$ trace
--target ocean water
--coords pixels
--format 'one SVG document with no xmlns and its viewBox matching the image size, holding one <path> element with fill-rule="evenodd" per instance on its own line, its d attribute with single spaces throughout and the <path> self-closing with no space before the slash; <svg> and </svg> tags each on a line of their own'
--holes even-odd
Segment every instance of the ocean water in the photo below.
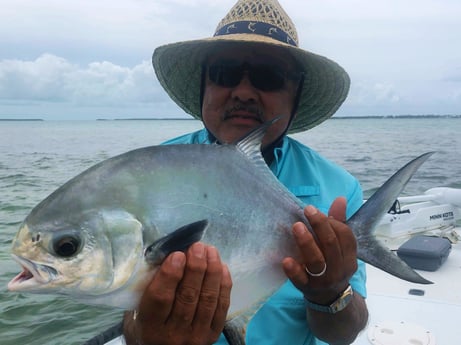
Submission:
<svg viewBox="0 0 461 345">
<path fill-rule="evenodd" d="M 94 164 L 111 156 L 136 148 L 160 143 L 169 138 L 201 128 L 201 123 L 193 120 L 157 120 L 153 121 L 84 121 L 0 122 L 0 343 L 4 345 L 80 344 L 117 322 L 121 319 L 122 311 L 109 308 L 82 305 L 66 298 L 53 296 L 11 293 L 6 290 L 7 282 L 18 273 L 20 268 L 10 257 L 11 242 L 22 220 L 35 205 L 67 180 Z M 386 180 L 395 171 L 412 158 L 427 151 L 437 151 L 419 170 L 405 189 L 404 194 L 410 195 L 422 193 L 429 188 L 441 186 L 461 188 L 461 118 L 369 119 L 332 119 L 307 132 L 293 135 L 299 140 L 346 168 L 359 179 L 367 196 Z"/>
</svg>

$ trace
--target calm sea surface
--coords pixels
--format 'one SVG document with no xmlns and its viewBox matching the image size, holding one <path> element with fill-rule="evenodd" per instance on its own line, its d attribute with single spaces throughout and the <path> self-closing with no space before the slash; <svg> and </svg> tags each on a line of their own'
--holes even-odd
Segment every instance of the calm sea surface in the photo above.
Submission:
<svg viewBox="0 0 461 345">
<path fill-rule="evenodd" d="M 59 297 L 9 293 L 6 289 L 7 282 L 21 270 L 10 258 L 11 241 L 21 222 L 33 206 L 70 178 L 99 161 L 131 149 L 160 143 L 169 138 L 200 128 L 202 124 L 197 121 L 160 120 L 156 121 L 116 121 L 0 122 L 0 344 L 7 345 L 80 344 L 120 320 L 122 311 L 99 307 L 90 307 Z M 395 170 L 412 158 L 427 151 L 436 151 L 410 182 L 405 190 L 405 194 L 421 193 L 430 188 L 438 186 L 461 187 L 461 119 L 445 118 L 417 119 L 340 119 L 330 120 L 308 132 L 293 136 L 346 168 L 358 178 L 367 194 L 384 182 Z"/>
</svg>

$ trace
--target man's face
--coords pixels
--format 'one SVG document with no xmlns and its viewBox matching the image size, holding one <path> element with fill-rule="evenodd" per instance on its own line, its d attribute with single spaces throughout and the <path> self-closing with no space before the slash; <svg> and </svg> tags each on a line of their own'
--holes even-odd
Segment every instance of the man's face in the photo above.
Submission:
<svg viewBox="0 0 461 345">
<path fill-rule="evenodd" d="M 275 47 L 252 47 L 250 48 L 221 50 L 209 58 L 207 62 L 204 95 L 202 109 L 202 118 L 208 130 L 222 143 L 232 143 L 240 139 L 263 123 L 280 116 L 279 120 L 269 127 L 263 140 L 263 147 L 275 141 L 287 128 L 289 124 L 298 82 L 292 79 L 292 75 L 287 76 L 287 72 L 293 73 L 295 64 L 292 57 Z"/>
</svg>

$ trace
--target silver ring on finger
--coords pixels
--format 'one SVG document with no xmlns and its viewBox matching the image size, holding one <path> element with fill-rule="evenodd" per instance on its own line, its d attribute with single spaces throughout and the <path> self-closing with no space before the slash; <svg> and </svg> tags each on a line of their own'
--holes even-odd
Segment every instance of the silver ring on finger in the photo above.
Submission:
<svg viewBox="0 0 461 345">
<path fill-rule="evenodd" d="M 324 266 L 324 267 L 321 272 L 317 273 L 313 273 L 309 271 L 307 267 L 305 265 L 305 270 L 307 273 L 309 275 L 313 277 L 319 277 L 325 274 L 325 273 L 327 269 L 327 265 L 325 261 Z"/>
</svg>

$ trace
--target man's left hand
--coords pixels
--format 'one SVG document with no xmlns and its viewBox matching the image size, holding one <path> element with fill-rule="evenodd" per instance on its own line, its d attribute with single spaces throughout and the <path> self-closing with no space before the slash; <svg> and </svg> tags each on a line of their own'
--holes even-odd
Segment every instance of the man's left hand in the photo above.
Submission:
<svg viewBox="0 0 461 345">
<path fill-rule="evenodd" d="M 290 257 L 283 259 L 283 267 L 287 276 L 309 301 L 319 304 L 328 304 L 336 299 L 347 287 L 350 279 L 357 269 L 357 246 L 355 236 L 349 227 L 345 224 L 346 216 L 346 198 L 338 197 L 331 206 L 327 216 L 312 206 L 306 206 L 304 212 L 312 228 L 312 234 L 302 222 L 298 222 L 293 225 L 293 235 L 302 255 L 296 260 Z"/>
</svg>

